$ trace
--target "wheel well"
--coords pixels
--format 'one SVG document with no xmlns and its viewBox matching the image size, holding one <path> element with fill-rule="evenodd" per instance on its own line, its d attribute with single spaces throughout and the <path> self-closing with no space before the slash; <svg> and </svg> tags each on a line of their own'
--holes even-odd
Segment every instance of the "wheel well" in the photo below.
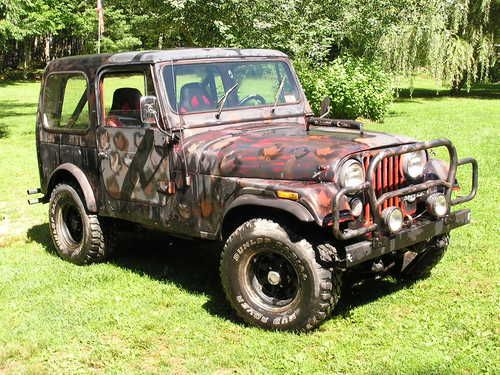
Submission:
<svg viewBox="0 0 500 375">
<path fill-rule="evenodd" d="M 88 209 L 86 200 L 84 196 L 80 185 L 76 177 L 70 172 L 66 170 L 62 169 L 57 171 L 52 175 L 47 188 L 46 199 L 49 200 L 53 190 L 58 184 L 65 183 L 70 185 L 75 188 L 85 206 L 86 209 Z"/>
<path fill-rule="evenodd" d="M 302 231 L 307 230 L 317 224 L 313 222 L 305 222 L 300 220 L 294 215 L 286 211 L 276 208 L 257 205 L 241 205 L 243 206 L 238 206 L 230 210 L 224 217 L 221 230 L 222 239 L 225 240 L 242 224 L 247 221 L 254 218 L 260 218 L 269 219 L 280 222 L 297 231 Z"/>
<path fill-rule="evenodd" d="M 58 170 L 52 175 L 47 188 L 47 197 L 50 197 L 51 194 L 56 185 L 62 183 L 68 183 L 72 185 L 73 186 L 77 186 L 79 185 L 77 180 L 69 171 L 61 169 L 62 170 Z"/>
</svg>

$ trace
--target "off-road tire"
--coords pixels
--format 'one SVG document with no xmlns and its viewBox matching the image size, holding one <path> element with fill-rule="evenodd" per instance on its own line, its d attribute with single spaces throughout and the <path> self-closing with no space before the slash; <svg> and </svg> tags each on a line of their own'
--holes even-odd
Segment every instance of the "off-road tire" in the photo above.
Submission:
<svg viewBox="0 0 500 375">
<path fill-rule="evenodd" d="M 69 184 L 62 183 L 57 185 L 52 191 L 49 204 L 49 227 L 51 235 L 56 251 L 61 258 L 76 264 L 83 265 L 102 261 L 110 255 L 116 242 L 115 233 L 111 224 L 105 226 L 103 219 L 94 214 L 88 214 L 77 188 Z M 81 220 L 81 230 L 74 234 L 72 234 L 68 224 L 64 217 L 67 210 L 71 211 L 74 220 Z"/>
<path fill-rule="evenodd" d="M 331 265 L 327 266 L 320 258 L 317 249 L 307 240 L 298 236 L 277 222 L 265 219 L 253 219 L 244 223 L 233 232 L 226 242 L 221 255 L 220 268 L 221 282 L 227 298 L 239 317 L 249 324 L 273 330 L 309 331 L 320 325 L 328 316 L 340 299 L 341 276 Z M 265 257 L 268 253 L 289 264 L 297 276 L 297 292 L 293 298 L 278 307 L 262 295 L 264 287 L 256 292 L 254 288 L 258 273 L 253 271 L 258 257 Z M 270 296 L 271 301 L 277 301 Z M 276 288 L 282 288 L 279 284 Z"/>
<path fill-rule="evenodd" d="M 438 236 L 429 241 L 425 248 L 420 252 L 419 252 L 409 265 L 396 276 L 402 280 L 413 281 L 426 278 L 431 275 L 431 270 L 438 264 L 443 257 L 449 244 L 449 234 Z"/>
</svg>

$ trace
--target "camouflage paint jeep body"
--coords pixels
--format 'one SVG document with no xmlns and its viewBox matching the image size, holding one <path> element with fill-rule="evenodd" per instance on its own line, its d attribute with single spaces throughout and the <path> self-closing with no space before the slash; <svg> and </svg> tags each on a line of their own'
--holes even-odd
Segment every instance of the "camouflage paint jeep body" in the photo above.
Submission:
<svg viewBox="0 0 500 375">
<path fill-rule="evenodd" d="M 185 49 L 73 57 L 56 60 L 48 64 L 43 80 L 36 129 L 37 147 L 41 187 L 30 192 L 44 195 L 30 202 L 50 202 L 49 219 L 55 246 L 62 257 L 79 264 L 102 260 L 112 251 L 116 233 L 115 218 L 178 236 L 225 242 L 221 258 L 221 280 L 229 300 L 243 320 L 266 328 L 301 330 L 315 328 L 338 302 L 341 281 L 391 273 L 402 278 L 421 278 L 437 263 L 447 246 L 449 230 L 470 222 L 470 210 L 449 211 L 452 206 L 473 199 L 477 188 L 477 163 L 471 158 L 459 160 L 452 144 L 446 139 L 422 143 L 405 137 L 366 131 L 357 122 L 314 117 L 286 54 L 271 50 Z M 455 178 L 457 166 L 469 163 L 473 166 L 472 190 L 466 197 L 452 198 L 452 190 L 459 188 Z M 430 157 L 431 148 L 445 148 L 449 157 L 447 163 Z"/>
</svg>

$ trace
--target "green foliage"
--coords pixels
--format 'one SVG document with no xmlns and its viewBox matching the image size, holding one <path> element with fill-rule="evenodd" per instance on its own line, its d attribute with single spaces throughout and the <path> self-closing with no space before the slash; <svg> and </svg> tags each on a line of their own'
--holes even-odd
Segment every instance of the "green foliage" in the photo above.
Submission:
<svg viewBox="0 0 500 375">
<path fill-rule="evenodd" d="M 327 96 L 332 99 L 332 116 L 336 118 L 345 118 L 354 119 L 360 117 L 380 121 L 384 116 L 392 99 L 392 93 L 390 76 L 377 64 L 366 59 L 346 56 L 337 59 L 331 63 L 318 67 L 314 67 L 303 61 L 299 61 L 295 65 L 303 87 L 315 113 L 319 112 L 320 101 Z"/>
<path fill-rule="evenodd" d="M 438 80 L 458 88 L 487 78 L 495 59 L 494 42 L 495 29 L 500 23 L 500 2 L 496 0 L 375 0 L 281 0 L 220 0 L 216 1 L 196 0 L 106 0 L 104 9 L 105 29 L 101 50 L 109 52 L 136 49 L 152 49 L 182 47 L 216 47 L 273 48 L 286 52 L 294 58 L 307 60 L 311 63 L 324 63 L 345 54 L 382 62 L 385 69 L 394 74 L 412 76 L 423 66 Z M 7 67 L 41 67 L 52 58 L 71 54 L 96 53 L 97 25 L 96 2 L 91 0 L 4 0 L 0 2 L 0 52 L 0 71 Z"/>
<path fill-rule="evenodd" d="M 0 81 L 37 81 L 41 79 L 43 75 L 43 69 L 33 69 L 35 70 L 21 69 L 14 70 L 12 69 L 7 69 L 0 73 Z"/>
<path fill-rule="evenodd" d="M 140 39 L 133 35 L 128 18 L 121 9 L 117 9 L 109 6 L 106 11 L 106 32 L 102 39 L 101 52 L 115 52 L 133 50 L 141 47 L 142 43 Z M 97 19 L 93 17 L 94 25 L 93 29 L 97 29 Z"/>
<path fill-rule="evenodd" d="M 495 29 L 500 21 L 500 2 L 493 0 L 458 0 L 450 1 L 428 0 L 408 1 L 398 12 L 399 18 L 387 24 L 382 35 L 374 41 L 375 50 L 371 52 L 371 56 L 379 57 L 392 72 L 409 76 L 415 73 L 417 67 L 426 67 L 436 80 L 440 80 L 458 90 L 465 85 L 469 87 L 474 82 L 487 79 L 489 72 L 495 61 L 494 41 Z M 363 8 L 364 13 L 373 11 L 368 1 Z"/>
<path fill-rule="evenodd" d="M 324 10 L 331 7 L 326 1 L 300 0 L 281 1 L 257 0 L 250 2 L 243 0 L 233 0 L 208 2 L 204 0 L 175 0 L 159 2 L 155 0 L 121 1 L 106 1 L 116 7 L 120 6 L 129 17 L 134 29 L 146 48 L 195 47 L 217 46 L 228 47 L 275 48 L 296 56 L 301 56 L 313 59 L 325 59 L 338 30 L 332 23 L 329 16 L 330 12 Z"/>
<path fill-rule="evenodd" d="M 21 67 L 25 69 L 43 67 L 46 62 L 52 58 L 74 54 L 93 53 L 97 52 L 97 28 L 96 3 L 92 1 L 70 0 L 6 0 L 0 6 L 0 50 L 4 50 L 4 56 L 0 55 L 0 72 L 8 67 L 15 68 Z M 117 6 L 109 5 L 106 9 L 105 17 L 106 27 L 102 43 L 102 52 L 113 52 L 140 48 L 143 42 L 132 33 L 129 15 L 125 14 L 123 9 Z"/>
</svg>

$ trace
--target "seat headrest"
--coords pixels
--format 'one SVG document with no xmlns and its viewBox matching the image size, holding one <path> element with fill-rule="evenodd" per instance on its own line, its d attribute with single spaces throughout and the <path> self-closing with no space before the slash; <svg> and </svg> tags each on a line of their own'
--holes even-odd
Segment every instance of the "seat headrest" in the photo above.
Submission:
<svg viewBox="0 0 500 375">
<path fill-rule="evenodd" d="M 215 107 L 213 103 L 210 99 L 208 94 L 201 84 L 197 82 L 192 82 L 186 84 L 182 86 L 180 94 L 180 113 L 186 112 L 197 111 L 208 109 L 214 109 Z"/>
<path fill-rule="evenodd" d="M 114 91 L 112 104 L 111 111 L 140 111 L 140 103 L 141 93 L 138 89 L 134 88 L 119 88 Z"/>
</svg>

